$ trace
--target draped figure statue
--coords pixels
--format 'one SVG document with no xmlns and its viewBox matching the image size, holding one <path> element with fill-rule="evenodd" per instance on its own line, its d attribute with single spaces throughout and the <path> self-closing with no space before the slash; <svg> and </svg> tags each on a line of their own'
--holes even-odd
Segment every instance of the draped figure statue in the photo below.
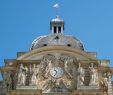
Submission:
<svg viewBox="0 0 113 95">
<path fill-rule="evenodd" d="M 78 83 L 79 85 L 83 85 L 84 83 L 84 75 L 85 71 L 79 62 L 78 72 L 79 76 L 78 74 Z"/>
<path fill-rule="evenodd" d="M 91 78 L 90 81 L 90 85 L 97 85 L 98 83 L 97 84 L 98 80 L 98 74 L 97 69 L 94 68 L 93 64 L 92 62 L 90 68 L 89 66 Z"/>
<path fill-rule="evenodd" d="M 31 74 L 30 81 L 30 85 L 37 85 L 37 72 L 35 64 L 34 63 L 32 68 L 30 67 L 31 68 L 30 72 Z"/>
<path fill-rule="evenodd" d="M 26 72 L 24 71 L 28 68 L 24 68 L 23 64 L 20 64 L 20 66 L 18 72 L 18 85 L 25 85 L 26 81 Z"/>
</svg>

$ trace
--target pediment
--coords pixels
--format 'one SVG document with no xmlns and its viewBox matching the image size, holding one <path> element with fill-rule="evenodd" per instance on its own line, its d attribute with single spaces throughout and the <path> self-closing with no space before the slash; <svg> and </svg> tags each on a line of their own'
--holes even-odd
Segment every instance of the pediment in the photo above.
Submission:
<svg viewBox="0 0 113 95">
<path fill-rule="evenodd" d="M 36 49 L 29 52 L 17 58 L 17 60 L 40 60 L 44 55 L 48 54 L 57 55 L 61 54 L 65 55 L 72 56 L 79 60 L 95 60 L 95 57 L 92 56 L 88 53 L 84 51 L 77 49 L 69 47 L 57 45 L 55 46 L 48 46 Z"/>
</svg>

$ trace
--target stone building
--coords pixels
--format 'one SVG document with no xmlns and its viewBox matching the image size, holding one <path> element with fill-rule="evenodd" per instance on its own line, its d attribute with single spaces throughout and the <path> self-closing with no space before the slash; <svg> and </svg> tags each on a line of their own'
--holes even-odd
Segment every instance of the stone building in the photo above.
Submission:
<svg viewBox="0 0 113 95">
<path fill-rule="evenodd" d="M 65 24 L 63 20 L 58 15 L 57 17 L 51 20 L 50 23 L 50 28 L 51 32 L 50 34 L 45 36 L 41 36 L 35 39 L 32 43 L 32 45 L 29 52 L 18 52 L 17 54 L 17 58 L 15 59 L 7 59 L 3 62 L 5 62 L 5 66 L 1 68 L 1 71 L 3 76 L 3 80 L 4 81 L 0 82 L 0 95 L 5 95 L 3 94 L 10 95 L 113 95 L 112 76 L 113 72 L 113 68 L 109 66 L 109 60 L 101 60 L 97 59 L 97 53 L 95 52 L 88 52 L 84 50 L 84 46 L 82 42 L 78 39 L 75 37 L 67 35 L 64 35 L 64 30 Z"/>
</svg>

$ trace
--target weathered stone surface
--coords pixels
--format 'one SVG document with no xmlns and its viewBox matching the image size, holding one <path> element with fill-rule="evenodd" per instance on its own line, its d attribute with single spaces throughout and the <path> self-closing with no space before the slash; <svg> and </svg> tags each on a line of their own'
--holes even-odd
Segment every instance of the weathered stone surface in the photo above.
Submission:
<svg viewBox="0 0 113 95">
<path fill-rule="evenodd" d="M 32 90 L 37 89 L 37 86 L 16 86 L 16 89 L 19 90 Z"/>
<path fill-rule="evenodd" d="M 107 60 L 98 60 L 97 58 L 97 54 L 94 52 L 89 52 L 85 51 L 83 45 L 80 40 L 79 41 L 76 37 L 65 35 L 63 34 L 64 28 L 64 21 L 58 17 L 51 21 L 51 28 L 52 34 L 51 34 L 47 36 L 42 36 L 34 40 L 30 51 L 25 53 L 26 52 L 21 52 L 17 53 L 17 59 L 8 59 L 4 61 L 6 66 L 1 69 L 1 71 L 3 76 L 4 82 L 2 80 L 0 83 L 0 95 L 5 95 L 6 92 L 8 93 L 6 95 L 112 95 L 113 87 L 111 82 L 112 80 L 113 68 L 109 67 L 109 61 Z"/>
<path fill-rule="evenodd" d="M 6 93 L 6 89 L 3 81 L 0 81 L 0 95 L 5 95 Z"/>
</svg>

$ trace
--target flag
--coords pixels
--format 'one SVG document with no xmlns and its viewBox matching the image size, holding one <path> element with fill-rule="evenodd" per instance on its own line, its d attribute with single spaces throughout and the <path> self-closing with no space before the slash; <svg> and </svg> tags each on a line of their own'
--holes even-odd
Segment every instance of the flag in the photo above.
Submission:
<svg viewBox="0 0 113 95">
<path fill-rule="evenodd" d="M 57 3 L 54 5 L 52 6 L 55 8 L 59 8 L 59 4 Z"/>
</svg>

